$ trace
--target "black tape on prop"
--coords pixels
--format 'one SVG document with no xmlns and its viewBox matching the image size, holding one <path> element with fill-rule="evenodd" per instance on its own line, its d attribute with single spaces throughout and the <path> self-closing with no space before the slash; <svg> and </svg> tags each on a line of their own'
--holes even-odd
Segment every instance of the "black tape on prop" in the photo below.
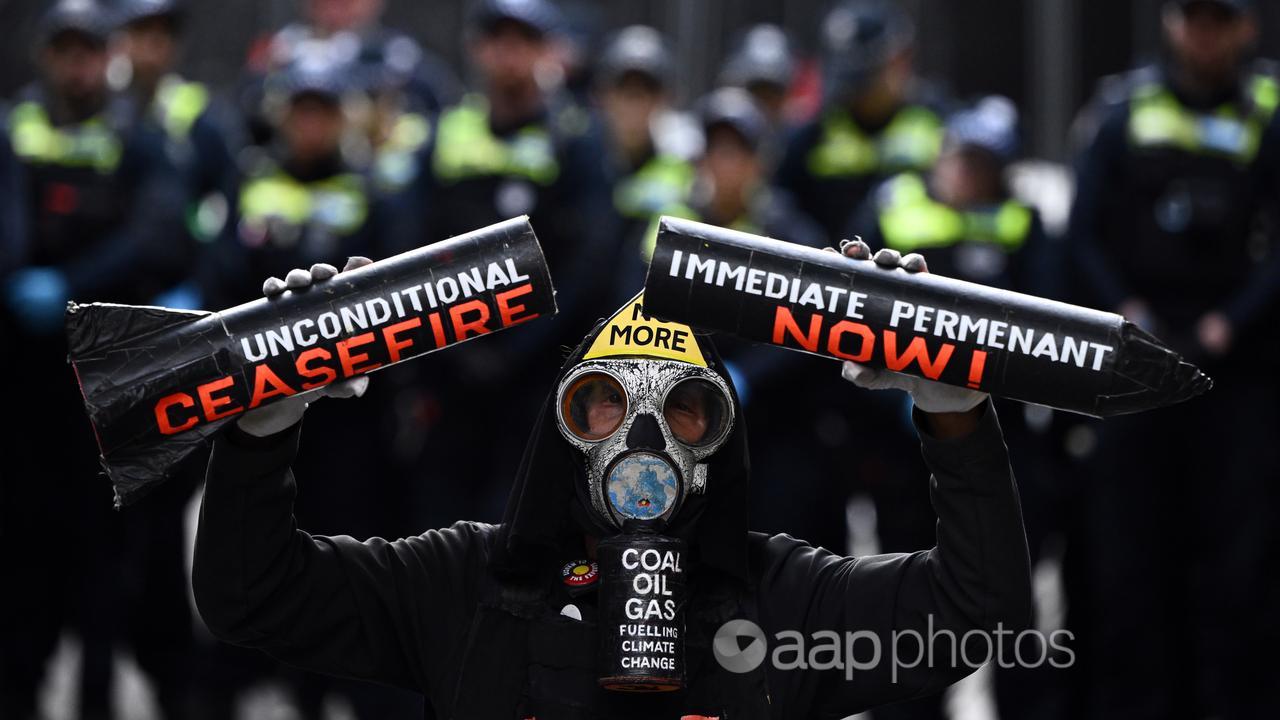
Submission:
<svg viewBox="0 0 1280 720">
<path fill-rule="evenodd" d="M 666 216 L 661 223 L 644 293 L 646 314 L 793 350 L 858 362 L 1028 402 L 1099 417 L 1137 412 L 1182 402 L 1209 390 L 1213 382 L 1157 339 L 1117 315 L 929 274 L 912 274 L 824 251 Z"/>
<path fill-rule="evenodd" d="M 521 217 L 382 260 L 299 291 L 290 291 L 215 313 L 95 303 L 69 306 L 67 322 L 70 354 L 98 440 L 104 467 L 115 487 L 117 506 L 129 503 L 150 486 L 164 480 L 180 460 L 207 442 L 220 425 L 241 413 L 288 397 L 556 312 L 553 287 L 540 246 L 527 218 Z"/>
<path fill-rule="evenodd" d="M 599 685 L 610 690 L 638 692 L 657 692 L 678 690 L 684 686 L 684 644 L 686 597 L 685 569 L 685 544 L 682 540 L 648 533 L 621 534 L 599 542 L 598 549 L 600 576 Z"/>
</svg>

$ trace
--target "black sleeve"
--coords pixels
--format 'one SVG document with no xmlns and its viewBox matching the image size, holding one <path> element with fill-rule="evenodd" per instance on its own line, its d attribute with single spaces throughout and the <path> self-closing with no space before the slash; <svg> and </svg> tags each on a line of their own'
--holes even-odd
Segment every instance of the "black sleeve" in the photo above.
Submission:
<svg viewBox="0 0 1280 720">
<path fill-rule="evenodd" d="M 781 697 L 789 717 L 843 717 L 877 705 L 937 692 L 973 671 L 946 643 L 947 634 L 959 638 L 972 631 L 984 638 L 1003 631 L 1020 632 L 1030 624 L 1032 603 L 1029 559 L 1018 495 L 994 408 L 988 402 L 978 429 L 964 438 L 943 440 L 930 436 L 915 417 L 925 459 L 932 472 L 930 495 L 938 518 L 935 548 L 922 552 L 858 558 L 842 557 L 784 535 L 768 539 L 758 556 L 760 615 L 767 636 L 792 629 L 811 639 L 814 632 L 857 633 L 864 639 L 853 646 L 860 667 L 843 670 L 771 670 L 770 684 Z M 935 637 L 933 662 L 910 663 L 921 652 L 916 637 L 924 638 Z M 985 646 L 975 640 L 967 655 L 981 663 Z M 878 658 L 872 654 L 872 635 L 881 647 Z"/>
<path fill-rule="evenodd" d="M 430 693 L 445 664 L 458 656 L 475 601 L 476 580 L 483 566 L 488 526 L 466 523 L 393 542 L 375 538 L 362 543 L 346 536 L 312 536 L 297 528 L 292 512 L 296 484 L 289 466 L 297 449 L 299 426 L 275 436 L 257 439 L 233 427 L 215 441 L 198 525 L 193 572 L 193 588 L 199 613 L 215 636 L 232 643 L 264 650 L 276 658 L 318 672 L 386 683 Z"/>
<path fill-rule="evenodd" d="M 1119 162 L 1126 152 L 1126 131 L 1129 117 L 1127 106 L 1121 104 L 1112 108 L 1078 161 L 1076 196 L 1072 206 L 1067 233 L 1073 259 L 1090 287 L 1092 303 L 1104 309 L 1113 310 L 1133 296 L 1133 292 L 1119 271 L 1109 259 L 1110 254 L 1102 243 L 1102 226 L 1107 206 L 1116 197 Z"/>
</svg>

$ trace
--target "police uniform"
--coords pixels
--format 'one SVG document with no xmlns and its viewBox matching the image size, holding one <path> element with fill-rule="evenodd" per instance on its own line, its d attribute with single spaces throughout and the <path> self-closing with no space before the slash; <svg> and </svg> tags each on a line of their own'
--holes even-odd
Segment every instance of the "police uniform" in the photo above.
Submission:
<svg viewBox="0 0 1280 720">
<path fill-rule="evenodd" d="M 904 253 L 920 253 L 925 256 L 931 272 L 990 286 L 1030 293 L 1035 293 L 1039 282 L 1030 258 L 1043 241 L 1043 228 L 1035 209 L 1012 197 L 981 208 L 957 209 L 936 200 L 930 194 L 925 177 L 915 173 L 904 173 L 887 180 L 873 195 L 869 209 L 871 217 L 855 225 L 856 233 L 874 249 L 885 247 Z"/>
<path fill-rule="evenodd" d="M 829 243 L 840 240 L 852 213 L 879 182 L 900 172 L 927 170 L 937 158 L 942 146 L 943 124 L 939 111 L 929 104 L 911 103 L 898 109 L 885 124 L 878 127 L 863 126 L 844 108 L 829 108 L 817 119 L 799 129 L 789 142 L 777 173 L 777 183 L 799 200 L 801 209 L 813 217 L 825 229 Z"/>
<path fill-rule="evenodd" d="M 235 428 L 216 441 L 198 536 L 193 578 L 197 605 L 217 635 L 305 667 L 413 689 L 429 697 L 428 717 L 599 718 L 842 717 L 875 705 L 937 691 L 967 672 L 945 661 L 905 668 L 874 662 L 846 676 L 842 667 L 786 669 L 760 657 L 739 662 L 716 635 L 727 619 L 751 620 L 771 644 L 785 628 L 800 633 L 862 631 L 887 641 L 895 631 L 924 631 L 926 618 L 947 634 L 1025 625 L 1030 613 L 1029 570 L 1013 484 L 993 410 L 985 406 L 979 427 L 966 439 L 943 441 L 922 432 L 923 450 L 935 474 L 933 496 L 940 518 L 938 549 L 926 553 L 859 559 L 839 557 L 788 536 L 748 533 L 745 506 L 748 476 L 745 432 L 730 424 L 705 462 L 703 490 L 680 489 L 678 506 L 669 496 L 647 495 L 669 511 L 662 532 L 688 544 L 682 560 L 689 588 L 682 632 L 685 669 L 672 692 L 615 692 L 601 686 L 607 656 L 600 636 L 614 631 L 604 584 L 582 581 L 583 534 L 605 520 L 594 513 L 601 486 L 589 491 L 583 463 L 595 451 L 568 441 L 573 421 L 563 419 L 561 397 L 573 408 L 574 380 L 607 363 L 640 363 L 626 386 L 631 409 L 662 401 L 662 390 L 639 381 L 669 375 L 710 378 L 726 389 L 730 381 L 709 343 L 686 327 L 664 322 L 663 328 L 694 341 L 677 356 L 638 343 L 640 335 L 606 330 L 616 324 L 651 323 L 629 305 L 591 333 L 571 355 L 551 396 L 542 406 L 502 524 L 464 522 L 394 542 L 308 535 L 291 527 L 297 426 L 271 437 L 252 437 Z M 616 439 L 629 448 L 652 448 L 640 424 L 670 429 L 637 409 Z M 611 499 L 613 509 L 638 522 L 646 509 L 625 499 Z M 727 418 L 740 410 L 729 389 Z"/>
<path fill-rule="evenodd" d="M 3 129 L 19 167 L 15 197 L 22 200 L 20 229 L 0 282 L 8 295 L 0 320 L 5 349 L 0 370 L 15 381 L 8 401 L 33 413 L 31 421 L 15 423 L 5 435 L 4 530 L 7 545 L 33 537 L 52 538 L 32 546 L 13 570 L 9 581 L 25 590 L 6 599 L 4 632 L 15 652 L 6 653 L 5 682 L 5 712 L 27 713 L 62 624 L 73 618 L 81 624 L 84 653 L 81 694 L 84 711 L 106 710 L 111 672 L 111 649 L 116 626 L 107 617 L 117 612 L 121 582 L 117 567 L 120 520 L 110 516 L 110 491 L 98 484 L 97 450 L 73 374 L 66 364 L 61 315 L 67 299 L 145 304 L 185 274 L 186 250 L 180 241 L 182 197 L 181 187 L 157 137 L 129 129 L 127 100 L 109 98 L 95 114 L 79 119 L 58 118 L 51 109 L 56 106 L 41 87 L 25 90 L 6 114 Z"/>
<path fill-rule="evenodd" d="M 873 92 L 874 79 L 910 45 L 914 30 L 910 19 L 898 4 L 881 0 L 853 0 L 834 5 L 822 25 L 824 106 L 817 117 L 796 130 L 786 144 L 774 181 L 823 229 L 825 246 L 835 246 L 846 234 L 856 212 L 882 181 L 904 172 L 923 172 L 932 167 L 942 149 L 944 134 L 942 103 L 921 81 L 876 119 L 858 118 L 852 109 L 864 93 Z M 842 473 L 856 475 L 868 488 L 892 487 L 901 473 L 918 472 L 906 412 L 894 399 L 857 393 L 853 388 L 829 389 L 814 380 L 806 384 L 763 384 L 750 408 L 759 429 L 775 447 L 760 450 L 761 462 L 772 462 L 779 449 L 808 436 L 818 440 L 800 475 L 807 479 L 804 493 L 789 493 L 780 485 L 756 494 L 756 509 L 767 531 L 793 526 L 810 528 L 809 540 L 837 551 L 845 551 L 849 535 L 844 511 L 851 486 L 827 480 Z M 929 539 L 914 530 L 922 525 L 914 515 L 906 520 L 882 515 L 877 526 L 883 546 L 894 551 L 921 548 Z M 807 398 L 812 411 L 803 423 L 787 422 L 778 410 L 795 395 Z M 811 357 L 786 361 L 797 366 L 789 376 L 819 378 L 827 365 Z M 858 468 L 851 474 L 844 459 L 856 448 L 875 448 L 874 452 L 856 452 Z M 909 505 L 919 515 L 927 514 L 917 496 Z"/>
<path fill-rule="evenodd" d="M 266 101 L 269 95 L 268 80 L 271 75 L 310 55 L 320 54 L 331 58 L 334 62 L 348 65 L 352 86 L 383 92 L 393 88 L 404 112 L 430 118 L 458 101 L 461 94 L 460 82 L 450 66 L 407 34 L 377 23 L 360 29 L 344 30 L 324 37 L 314 27 L 302 21 L 286 25 L 273 34 L 259 39 L 250 50 L 245 75 L 238 90 L 238 103 L 251 143 L 268 146 L 274 134 Z"/>
<path fill-rule="evenodd" d="M 620 255 L 615 262 L 618 269 L 609 298 L 610 304 L 620 303 L 632 296 L 643 283 L 658 217 L 664 214 L 686 214 L 688 202 L 696 180 L 696 169 L 685 146 L 701 140 L 696 127 L 685 127 L 685 117 L 661 106 L 647 121 L 650 131 L 645 140 L 644 151 L 631 158 L 619 147 L 611 147 L 612 204 L 621 238 Z M 634 25 L 622 29 L 610 39 L 596 64 L 596 83 L 601 92 L 608 92 L 625 82 L 640 80 L 656 95 L 667 94 L 672 80 L 671 52 L 663 36 L 653 27 Z M 656 128 L 665 120 L 668 127 L 662 130 Z"/>
<path fill-rule="evenodd" d="M 567 334 L 594 320 L 589 312 L 609 290 L 619 241 L 611 208 L 600 127 L 587 111 L 561 97 L 549 98 L 543 110 L 503 128 L 492 125 L 486 98 L 472 93 L 440 115 L 431 144 L 424 152 L 422 180 L 411 190 L 421 222 L 416 244 L 436 241 L 526 213 L 537 232 L 557 289 L 558 316 L 525 332 L 498 337 L 416 363 L 419 393 L 405 422 L 420 439 L 414 473 L 447 484 L 482 458 L 496 469 L 480 476 L 490 479 L 517 466 L 521 451 L 519 438 L 505 437 L 481 450 L 471 429 L 483 421 L 474 413 L 499 401 L 520 417 L 529 418 L 538 399 L 524 378 L 558 359 Z M 444 518 L 470 514 L 493 519 L 500 510 L 503 486 L 470 482 L 444 494 L 422 488 L 414 504 L 416 517 L 442 523 Z"/>
<path fill-rule="evenodd" d="M 931 193 L 930 176 L 905 172 L 886 181 L 872 195 L 849 228 L 849 235 L 858 235 L 874 250 L 887 247 L 903 254 L 920 253 L 926 258 L 931 273 L 1012 291 L 1046 296 L 1051 269 L 1046 234 L 1037 210 L 1004 192 L 979 205 L 959 209 L 942 202 Z M 1033 564 L 1038 562 L 1045 540 L 1058 525 L 1050 519 L 1062 514 L 1057 480 L 1066 461 L 1051 454 L 1052 443 L 1042 424 L 1028 423 L 1028 406 L 996 397 L 993 402 L 1000 409 L 1012 463 L 1019 481 Z M 947 119 L 947 145 L 987 154 L 987 159 L 998 162 L 992 169 L 1001 173 L 1017 152 L 1017 110 L 1004 98 L 987 98 Z M 903 548 L 927 542 L 937 518 L 919 511 L 919 495 L 889 482 L 868 487 L 876 506 L 877 526 L 888 548 Z M 1002 716 L 1021 717 L 1050 701 L 1044 700 L 1062 685 L 1060 676 L 1005 664 L 995 670 L 996 702 Z M 902 441 L 900 435 L 881 440 L 879 429 L 866 431 L 877 444 Z M 920 706 L 918 713 L 938 713 Z M 1011 653 L 1015 648 L 1008 642 L 1003 650 Z"/>
<path fill-rule="evenodd" d="M 189 180 L 191 197 L 186 219 L 189 234 L 198 242 L 210 243 L 221 231 L 226 220 L 228 204 L 235 193 L 236 172 L 228 141 L 216 119 L 210 90 L 202 83 L 185 79 L 175 73 L 163 77 L 156 89 L 151 106 L 151 118 L 162 128 L 169 143 L 169 153 Z"/>
<path fill-rule="evenodd" d="M 1245 678 L 1264 667 L 1274 676 L 1275 664 L 1251 665 L 1252 642 L 1267 643 L 1264 619 L 1275 603 L 1253 586 L 1266 573 L 1266 547 L 1275 547 L 1275 511 L 1268 485 L 1278 471 L 1275 437 L 1280 428 L 1276 414 L 1271 357 L 1280 264 L 1273 242 L 1280 161 L 1276 116 L 1280 86 L 1270 73 L 1246 72 L 1216 97 L 1194 98 L 1184 93 L 1162 67 L 1132 73 L 1116 101 L 1104 108 L 1099 128 L 1080 160 L 1078 193 L 1069 232 L 1092 303 L 1111 310 L 1129 298 L 1141 298 L 1151 307 L 1153 330 L 1206 369 L 1216 382 L 1211 394 L 1142 420 L 1122 419 L 1097 427 L 1099 441 L 1086 494 L 1086 571 L 1072 601 L 1082 636 L 1081 659 L 1090 666 L 1088 714 L 1144 712 L 1167 717 L 1182 707 L 1188 687 L 1203 710 L 1227 717 L 1261 717 L 1276 713 L 1273 701 L 1251 691 Z M 1194 337 L 1198 318 L 1214 310 L 1227 315 L 1235 338 L 1225 357 L 1208 356 Z"/>
<path fill-rule="evenodd" d="M 777 183 L 799 200 L 801 209 L 816 219 L 826 232 L 828 243 L 838 243 L 851 216 L 879 182 L 900 172 L 927 170 L 942 150 L 943 132 L 941 98 L 916 79 L 905 94 L 887 95 L 888 90 L 878 85 L 878 79 L 911 48 L 915 34 L 914 23 L 902 7 L 891 0 L 847 0 L 835 4 L 825 17 L 821 27 L 822 66 L 824 106 L 817 118 L 799 128 L 787 144 L 777 173 Z M 877 98 L 881 106 L 874 117 L 858 117 L 852 109 L 866 98 Z"/>
<path fill-rule="evenodd" d="M 405 111 L 396 116 L 384 141 L 374 149 L 373 176 L 379 194 L 393 197 L 411 188 L 424 170 L 421 161 L 423 150 L 429 143 L 434 130 L 433 118 L 425 113 Z"/>
</svg>

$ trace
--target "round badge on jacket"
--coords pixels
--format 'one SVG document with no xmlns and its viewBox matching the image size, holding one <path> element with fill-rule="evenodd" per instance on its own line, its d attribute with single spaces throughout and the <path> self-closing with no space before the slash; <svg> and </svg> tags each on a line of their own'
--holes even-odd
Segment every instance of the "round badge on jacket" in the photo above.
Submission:
<svg viewBox="0 0 1280 720">
<path fill-rule="evenodd" d="M 598 568 L 597 563 L 586 560 L 576 560 L 565 564 L 562 568 L 562 580 L 565 585 L 572 588 L 582 588 L 594 584 L 598 579 Z"/>
</svg>

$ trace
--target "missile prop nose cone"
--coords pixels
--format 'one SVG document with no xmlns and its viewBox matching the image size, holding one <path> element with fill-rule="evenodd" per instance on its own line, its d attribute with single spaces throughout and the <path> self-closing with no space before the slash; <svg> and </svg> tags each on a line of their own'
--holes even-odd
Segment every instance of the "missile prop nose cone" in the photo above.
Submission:
<svg viewBox="0 0 1280 720">
<path fill-rule="evenodd" d="M 1170 404 L 1184 401 L 1202 395 L 1213 388 L 1213 380 L 1194 365 L 1184 361 L 1179 363 L 1172 376 L 1170 385 L 1181 389 L 1175 398 L 1170 400 Z"/>
</svg>

